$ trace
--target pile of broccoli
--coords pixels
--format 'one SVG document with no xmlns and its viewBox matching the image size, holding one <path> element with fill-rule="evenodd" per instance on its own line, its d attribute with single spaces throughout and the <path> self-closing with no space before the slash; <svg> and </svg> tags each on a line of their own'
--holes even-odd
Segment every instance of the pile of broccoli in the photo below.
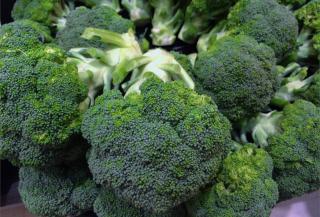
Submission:
<svg viewBox="0 0 320 217">
<path fill-rule="evenodd" d="M 13 22 L 0 26 L 0 159 L 6 159 L 19 168 L 19 190 L 21 198 L 27 209 L 36 216 L 57 217 L 78 216 L 92 211 L 99 217 L 268 217 L 277 202 L 320 189 L 320 0 L 314 0 L 110 0 L 17 0 L 12 9 Z"/>
</svg>

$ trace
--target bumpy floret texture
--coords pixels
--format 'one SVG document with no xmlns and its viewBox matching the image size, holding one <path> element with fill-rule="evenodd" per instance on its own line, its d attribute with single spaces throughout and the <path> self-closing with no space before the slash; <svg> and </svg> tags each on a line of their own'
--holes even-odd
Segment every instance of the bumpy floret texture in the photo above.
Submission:
<svg viewBox="0 0 320 217">
<path fill-rule="evenodd" d="M 271 158 L 265 150 L 254 148 L 254 145 L 246 145 L 238 151 L 229 155 L 224 161 L 222 169 L 217 182 L 212 188 L 207 190 L 189 202 L 187 206 L 189 212 L 192 217 L 254 217 L 258 216 L 263 217 L 267 217 L 270 215 L 271 209 L 275 204 L 278 198 L 278 190 L 276 182 L 271 178 L 273 166 Z"/>
<path fill-rule="evenodd" d="M 92 208 L 94 202 L 98 194 L 98 189 L 90 177 L 87 171 L 81 167 L 77 166 L 73 166 L 70 168 L 66 169 L 66 167 L 50 167 L 45 170 L 40 170 L 29 167 L 22 167 L 19 172 L 20 181 L 19 186 L 19 190 L 22 200 L 29 211 L 38 216 L 49 217 L 54 217 L 75 216 Z"/>
<path fill-rule="evenodd" d="M 98 48 L 106 48 L 104 44 L 98 40 L 88 40 L 80 37 L 84 30 L 89 27 L 109 30 L 114 32 L 121 33 L 125 33 L 130 29 L 134 29 L 134 25 L 133 22 L 127 19 L 123 18 L 119 15 L 113 9 L 106 6 L 96 7 L 97 8 L 90 9 L 83 7 L 79 7 L 75 10 L 71 11 L 66 18 L 66 26 L 60 31 L 58 31 L 56 38 L 56 43 L 66 50 L 73 48 L 91 47 Z"/>
<path fill-rule="evenodd" d="M 54 20 L 54 16 L 56 16 L 63 12 L 63 5 L 61 0 L 17 0 L 12 11 L 12 17 L 16 20 L 24 19 L 28 19 L 50 26 Z"/>
<path fill-rule="evenodd" d="M 302 100 L 297 100 L 295 103 L 288 105 L 284 108 L 283 115 L 280 121 L 280 133 L 270 137 L 268 140 L 269 145 L 267 149 L 274 161 L 275 171 L 275 179 L 279 185 L 280 194 L 282 199 L 301 195 L 306 192 L 319 189 L 320 185 L 320 143 L 320 108 L 309 102 Z"/>
<path fill-rule="evenodd" d="M 219 113 L 216 106 L 209 97 L 199 95 L 179 82 L 166 83 L 154 78 L 150 78 L 141 86 L 141 95 L 131 94 L 124 99 L 118 91 L 111 91 L 98 98 L 95 105 L 85 115 L 82 128 L 83 135 L 91 143 L 92 148 L 88 156 L 89 167 L 97 184 L 111 187 L 119 198 L 132 203 L 138 208 L 143 208 L 148 211 L 157 212 L 164 212 L 185 201 L 197 193 L 200 188 L 211 182 L 217 172 L 221 162 L 229 149 L 230 139 L 230 125 L 226 118 Z"/>
<path fill-rule="evenodd" d="M 273 48 L 277 57 L 281 59 L 283 57 L 289 52 L 295 48 L 296 43 L 296 39 L 298 35 L 298 23 L 293 13 L 284 6 L 279 4 L 274 0 L 240 0 L 232 9 L 228 17 L 228 28 L 233 30 L 238 33 L 250 36 L 259 42 L 264 43 Z"/>
<path fill-rule="evenodd" d="M 55 151 L 68 146 L 70 137 L 80 132 L 81 118 L 81 114 L 78 107 L 80 103 L 86 96 L 86 89 L 83 83 L 79 80 L 76 67 L 72 65 L 55 63 L 44 59 L 36 61 L 21 55 L 16 57 L 9 57 L 0 59 L 0 102 L 1 106 L 0 121 L 0 157 L 10 159 L 15 165 L 36 166 L 43 166 L 48 159 L 52 159 Z"/>
<path fill-rule="evenodd" d="M 320 15 L 319 17 L 320 11 L 320 0 L 313 0 L 311 1 L 298 10 L 296 12 L 296 16 L 299 20 L 303 21 L 304 26 L 307 27 L 311 28 L 315 30 L 320 31 Z"/>
<path fill-rule="evenodd" d="M 109 190 L 102 190 L 98 197 L 97 198 L 94 203 L 94 211 L 97 215 L 99 217 L 107 217 L 105 216 L 112 217 L 157 217 L 177 217 L 183 215 L 184 215 L 183 211 L 177 208 L 175 210 L 164 213 L 158 214 L 152 213 L 148 213 L 144 211 L 141 209 L 135 207 L 128 203 L 117 198 L 116 195 Z"/>
<path fill-rule="evenodd" d="M 251 38 L 246 36 L 238 36 L 234 37 L 226 37 L 218 41 L 210 51 L 199 54 L 195 64 L 194 73 L 198 84 L 198 91 L 205 93 L 211 96 L 218 106 L 219 110 L 233 122 L 235 122 L 261 111 L 264 107 L 268 105 L 278 86 L 276 73 L 274 70 L 275 60 L 274 53 L 271 48 L 263 44 L 260 44 Z"/>
</svg>

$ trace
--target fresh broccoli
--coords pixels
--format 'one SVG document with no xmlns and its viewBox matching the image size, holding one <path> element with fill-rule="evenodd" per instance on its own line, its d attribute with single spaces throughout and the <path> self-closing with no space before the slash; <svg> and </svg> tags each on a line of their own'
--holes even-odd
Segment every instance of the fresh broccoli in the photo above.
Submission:
<svg viewBox="0 0 320 217">
<path fill-rule="evenodd" d="M 106 30 L 91 28 L 87 28 L 82 35 L 82 38 L 89 40 L 93 39 L 98 40 L 108 47 L 108 49 L 103 50 L 91 48 L 72 48 L 69 52 L 72 57 L 68 58 L 68 62 L 74 63 L 77 65 L 79 74 L 82 80 L 86 82 L 89 88 L 89 97 L 92 106 L 94 104 L 94 100 L 98 93 L 102 90 L 106 91 L 115 88 L 119 87 L 120 84 L 125 78 L 130 71 L 149 60 L 142 56 L 142 52 L 133 32 L 129 30 L 129 32 L 122 34 L 117 33 Z"/>
<path fill-rule="evenodd" d="M 319 32 L 314 35 L 312 41 L 313 39 L 313 46 L 316 51 L 318 55 L 319 66 L 320 64 L 320 32 Z"/>
<path fill-rule="evenodd" d="M 40 170 L 29 167 L 22 167 L 19 172 L 19 176 L 20 180 L 19 185 L 19 192 L 23 202 L 28 210 L 32 213 L 38 216 L 49 217 L 61 217 L 78 215 L 91 209 L 98 194 L 98 190 L 94 182 L 90 178 L 88 171 L 81 167 L 73 166 L 69 168 L 63 167 L 50 167 L 45 170 Z"/>
<path fill-rule="evenodd" d="M 116 195 L 109 190 L 102 190 L 94 203 L 94 211 L 97 215 L 99 217 L 107 217 L 105 216 L 112 217 L 179 217 L 184 216 L 184 212 L 179 209 L 180 207 L 168 212 L 159 214 L 149 213 L 146 212 L 141 209 L 135 207 L 128 203 L 117 198 Z"/>
<path fill-rule="evenodd" d="M 144 26 L 144 25 L 149 23 L 151 19 L 152 14 L 152 10 L 150 5 L 149 4 L 148 0 L 121 0 L 121 2 L 124 8 L 129 12 L 130 18 L 136 25 L 140 26 Z"/>
<path fill-rule="evenodd" d="M 291 63 L 286 67 L 278 66 L 277 68 L 279 80 L 281 81 L 281 87 L 276 92 L 271 102 L 272 105 L 280 107 L 283 107 L 289 103 L 290 103 L 301 97 L 306 91 L 310 86 L 313 83 L 313 85 L 318 85 L 314 82 L 315 76 L 316 75 L 308 76 L 308 67 L 302 67 L 297 63 Z M 314 91 L 312 90 L 308 94 L 318 94 L 316 93 L 310 93 Z"/>
<path fill-rule="evenodd" d="M 295 14 L 298 20 L 302 21 L 305 27 L 307 27 L 316 30 L 316 31 L 320 31 L 320 15 L 319 17 L 320 11 L 320 0 L 312 0 L 301 8 L 296 11 Z"/>
<path fill-rule="evenodd" d="M 194 43 L 199 36 L 206 31 L 212 26 L 212 22 L 219 16 L 224 13 L 228 11 L 235 1 L 236 0 L 191 0 L 191 2 L 188 6 L 186 10 L 185 18 L 184 23 L 179 33 L 179 39 L 188 43 Z"/>
<path fill-rule="evenodd" d="M 195 64 L 194 72 L 198 87 L 195 88 L 202 93 L 210 95 L 217 104 L 220 111 L 233 122 L 238 122 L 262 110 L 268 105 L 278 86 L 277 76 L 275 68 L 275 58 L 273 50 L 264 44 L 260 44 L 250 37 L 244 36 L 238 36 L 234 37 L 225 37 L 217 41 L 210 50 L 199 54 Z"/>
<path fill-rule="evenodd" d="M 121 10 L 119 0 L 79 0 L 82 1 L 86 6 L 93 7 L 107 6 L 111 8 L 117 12 L 119 12 Z"/>
<path fill-rule="evenodd" d="M 45 59 L 41 59 L 37 61 L 30 59 L 23 55 L 19 56 L 0 58 L 0 101 L 1 105 L 0 128 L 0 157 L 10 159 L 14 164 L 26 166 L 43 166 L 42 160 L 47 160 L 42 154 L 52 155 L 50 153 L 68 146 L 70 137 L 75 134 L 80 133 L 81 117 L 81 112 L 79 108 L 80 103 L 84 101 L 86 97 L 86 88 L 78 76 L 77 70 L 74 65 L 57 63 Z"/>
<path fill-rule="evenodd" d="M 280 197 L 284 199 L 301 195 L 307 192 L 319 189 L 320 185 L 320 156 L 320 147 L 319 143 L 320 137 L 320 109 L 310 102 L 302 100 L 298 100 L 291 104 L 286 105 L 282 112 L 273 111 L 270 115 L 265 115 L 264 118 L 256 118 L 254 124 L 252 124 L 252 136 L 256 143 L 265 147 L 273 159 L 275 168 L 274 175 L 275 179 L 279 185 Z M 262 113 L 260 117 L 264 115 Z"/>
<path fill-rule="evenodd" d="M 221 162 L 230 148 L 230 125 L 227 119 L 219 113 L 216 106 L 208 96 L 198 94 L 177 81 L 165 83 L 155 77 L 147 80 L 141 87 L 141 94 L 133 93 L 124 98 L 119 91 L 107 91 L 101 96 L 97 98 L 95 106 L 91 107 L 85 115 L 82 127 L 83 136 L 88 140 L 92 147 L 88 155 L 88 162 L 90 170 L 96 183 L 106 187 L 111 187 L 119 198 L 147 211 L 156 212 L 165 212 L 187 200 L 198 193 L 199 189 L 210 183 L 217 173 Z"/>
<path fill-rule="evenodd" d="M 276 203 L 278 199 L 278 188 L 276 182 L 272 178 L 273 163 L 271 158 L 265 150 L 256 148 L 251 144 L 247 144 L 238 151 L 229 155 L 224 161 L 221 171 L 214 186 L 187 203 L 188 211 L 192 217 L 248 217 L 269 217 L 272 208 Z"/>
<path fill-rule="evenodd" d="M 57 32 L 56 40 L 57 44 L 63 48 L 68 51 L 72 48 L 85 48 L 89 47 L 100 48 L 105 48 L 104 44 L 97 40 L 88 40 L 80 37 L 84 30 L 89 27 L 103 29 L 111 31 L 118 33 L 126 33 L 130 29 L 134 29 L 134 24 L 129 20 L 123 18 L 119 15 L 112 9 L 108 7 L 104 6 L 90 9 L 83 7 L 79 7 L 71 12 L 66 18 L 66 24 L 64 28 Z"/>
<path fill-rule="evenodd" d="M 318 107 L 320 107 L 320 71 L 318 71 L 313 77 L 312 81 L 311 81 L 310 85 L 307 90 L 299 94 L 300 97 L 315 104 Z"/>
<path fill-rule="evenodd" d="M 139 92 L 141 86 L 148 78 L 152 74 L 159 78 L 165 82 L 176 80 L 182 80 L 186 87 L 194 89 L 195 85 L 192 79 L 186 70 L 182 66 L 175 58 L 175 56 L 164 50 L 159 48 L 150 50 L 143 55 L 146 61 L 145 64 L 141 65 L 134 70 L 131 76 L 129 81 L 121 85 L 125 90 L 127 96 L 133 92 Z"/>
<path fill-rule="evenodd" d="M 14 20 L 29 19 L 43 24 L 49 26 L 55 25 L 59 29 L 64 27 L 65 21 L 65 16 L 67 16 L 73 8 L 73 1 L 55 0 L 17 0 L 12 11 L 12 16 Z"/>
<path fill-rule="evenodd" d="M 241 0 L 231 9 L 226 21 L 222 21 L 207 34 L 201 37 L 198 43 L 198 50 L 200 47 L 200 51 L 205 50 L 211 46 L 214 46 L 214 42 L 221 38 L 230 35 L 236 35 L 240 34 L 250 36 L 260 43 L 264 43 L 273 49 L 277 58 L 281 60 L 284 57 L 295 48 L 298 35 L 298 23 L 292 12 L 288 10 L 285 6 L 280 5 L 274 0 Z"/>
<path fill-rule="evenodd" d="M 165 0 L 161 1 L 155 0 L 149 0 L 150 5 L 154 8 L 154 15 L 152 19 L 152 25 L 151 36 L 153 45 L 162 46 L 166 46 L 171 45 L 175 42 L 176 38 L 176 34 L 179 30 L 183 22 L 186 5 L 187 0 Z"/>
</svg>

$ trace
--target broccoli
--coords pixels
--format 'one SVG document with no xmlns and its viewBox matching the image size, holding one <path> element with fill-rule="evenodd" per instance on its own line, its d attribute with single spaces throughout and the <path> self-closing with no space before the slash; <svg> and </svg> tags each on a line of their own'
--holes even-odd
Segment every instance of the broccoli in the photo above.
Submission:
<svg viewBox="0 0 320 217">
<path fill-rule="evenodd" d="M 19 175 L 20 180 L 19 185 L 19 192 L 22 200 L 28 210 L 32 213 L 38 216 L 49 217 L 61 217 L 78 215 L 91 209 L 98 194 L 98 190 L 94 182 L 90 179 L 89 172 L 81 166 L 72 166 L 69 168 L 62 167 L 50 167 L 45 170 L 41 170 L 29 167 L 24 167 L 20 168 Z"/>
<path fill-rule="evenodd" d="M 286 56 L 291 51 L 296 47 L 296 39 L 298 36 L 298 23 L 292 12 L 288 10 L 285 6 L 280 5 L 274 0 L 241 0 L 231 9 L 226 21 L 222 21 L 207 34 L 201 37 L 198 43 L 198 49 L 200 46 L 200 51 L 205 50 L 208 46 L 210 50 L 211 42 L 214 46 L 214 42 L 219 39 L 229 35 L 238 35 L 238 34 L 250 36 L 260 43 L 264 43 L 269 46 L 274 50 L 276 57 L 280 60 Z"/>
<path fill-rule="evenodd" d="M 315 104 L 318 107 L 320 107 L 320 71 L 318 71 L 313 77 L 312 81 L 311 81 L 310 85 L 307 90 L 299 94 L 300 97 Z"/>
<path fill-rule="evenodd" d="M 310 102 L 298 99 L 292 104 L 286 105 L 282 112 L 274 111 L 269 115 L 264 115 L 264 118 L 257 118 L 252 121 L 254 123 L 251 128 L 252 132 L 252 136 L 256 144 L 267 146 L 265 148 L 269 153 L 273 159 L 275 168 L 274 173 L 274 177 L 279 186 L 280 198 L 285 199 L 301 195 L 307 192 L 319 189 L 320 185 L 320 156 L 320 147 L 319 143 L 320 137 L 320 109 Z"/>
<path fill-rule="evenodd" d="M 85 99 L 87 91 L 85 86 L 78 76 L 77 70 L 74 65 L 57 63 L 44 59 L 36 61 L 20 54 L 19 56 L 0 58 L 0 101 L 1 105 L 0 122 L 0 158 L 9 158 L 15 165 L 32 166 L 43 166 L 42 160 L 48 161 L 43 155 L 51 155 L 50 153 L 68 146 L 71 135 L 79 134 L 82 116 L 79 106 Z"/>
<path fill-rule="evenodd" d="M 312 0 L 296 11 L 295 14 L 298 20 L 302 21 L 305 27 L 307 27 L 313 29 L 317 31 L 320 31 L 320 15 L 319 17 L 320 9 L 320 0 Z"/>
<path fill-rule="evenodd" d="M 112 9 L 108 7 L 104 6 L 90 9 L 83 7 L 79 7 L 75 10 L 70 13 L 66 18 L 66 27 L 57 32 L 56 39 L 57 44 L 63 48 L 68 51 L 72 48 L 85 48 L 89 47 L 100 48 L 105 48 L 104 44 L 97 40 L 88 40 L 80 37 L 86 28 L 90 27 L 103 29 L 111 31 L 118 33 L 126 33 L 130 29 L 134 29 L 134 24 L 129 20 L 123 18 L 119 15 Z"/>
<path fill-rule="evenodd" d="M 121 0 L 121 2 L 124 8 L 129 12 L 130 18 L 135 24 L 139 26 L 143 26 L 149 23 L 151 19 L 152 14 L 151 16 L 152 11 L 151 7 L 149 4 L 148 0 Z"/>
<path fill-rule="evenodd" d="M 186 10 L 185 18 L 184 23 L 179 33 L 179 39 L 188 43 L 194 43 L 198 36 L 199 36 L 210 28 L 212 24 L 213 20 L 217 19 L 220 15 L 228 11 L 235 1 L 236 0 L 191 0 L 191 2 L 188 6 Z"/>
<path fill-rule="evenodd" d="M 272 178 L 273 163 L 271 158 L 265 150 L 256 148 L 251 144 L 247 144 L 236 152 L 229 155 L 223 162 L 222 170 L 219 175 L 216 182 L 212 188 L 207 189 L 192 200 L 186 204 L 191 217 L 244 217 L 269 217 L 272 208 L 276 203 L 278 199 L 278 187 L 276 183 Z"/>
<path fill-rule="evenodd" d="M 195 63 L 194 72 L 197 85 L 196 89 L 202 93 L 210 95 L 217 104 L 220 111 L 232 122 L 238 122 L 264 109 L 269 103 L 278 87 L 278 82 L 275 67 L 275 58 L 273 50 L 264 44 L 260 44 L 250 37 L 240 35 L 235 37 L 225 37 L 217 41 L 209 51 L 200 53 Z"/>
<path fill-rule="evenodd" d="M 113 9 L 117 12 L 119 12 L 121 10 L 119 0 L 81 0 L 86 6 L 93 7 L 107 6 Z"/>
<path fill-rule="evenodd" d="M 271 102 L 272 105 L 280 107 L 283 107 L 289 103 L 292 102 L 301 97 L 305 91 L 306 91 L 313 82 L 315 75 L 307 77 L 308 75 L 308 67 L 302 67 L 297 63 L 291 63 L 286 67 L 278 66 L 278 76 L 281 83 L 281 87 L 276 92 Z M 318 93 L 313 93 L 316 94 Z"/>
<path fill-rule="evenodd" d="M 56 0 L 17 0 L 12 11 L 12 16 L 14 20 L 29 19 L 43 24 L 49 26 L 55 25 L 59 29 L 64 27 L 65 21 L 65 16 L 67 16 L 74 7 L 72 1 Z"/>
<path fill-rule="evenodd" d="M 129 32 L 122 34 L 117 33 L 106 30 L 91 28 L 87 28 L 82 35 L 82 38 L 89 40 L 94 39 L 100 41 L 109 48 L 104 50 L 89 48 L 74 48 L 69 51 L 70 57 L 67 62 L 74 63 L 77 65 L 79 74 L 82 80 L 86 82 L 89 88 L 90 105 L 94 105 L 94 100 L 97 95 L 102 89 L 106 91 L 118 87 L 120 83 L 124 80 L 128 73 L 133 69 L 148 61 L 146 58 L 142 57 L 142 52 L 133 32 L 129 30 Z"/>
<path fill-rule="evenodd" d="M 94 203 L 94 211 L 97 215 L 99 217 L 107 217 L 105 216 L 112 217 L 181 217 L 184 213 L 180 210 L 182 209 L 175 208 L 174 210 L 159 214 L 149 213 L 146 212 L 141 209 L 135 207 L 128 203 L 117 198 L 115 194 L 112 191 L 104 189 L 100 193 Z"/>
<path fill-rule="evenodd" d="M 221 162 L 230 148 L 230 125 L 227 119 L 219 113 L 216 106 L 208 96 L 198 94 L 177 81 L 165 83 L 155 77 L 144 82 L 141 88 L 141 94 L 133 93 L 124 98 L 120 92 L 115 90 L 106 92 L 96 100 L 96 104 L 87 111 L 84 117 L 82 128 L 83 135 L 92 146 L 88 156 L 88 163 L 95 182 L 105 187 L 111 187 L 119 198 L 147 211 L 158 213 L 165 212 L 187 200 L 198 193 L 199 189 L 210 183 L 218 171 Z"/>
<path fill-rule="evenodd" d="M 187 0 L 166 0 L 162 1 L 154 0 L 149 0 L 150 5 L 154 8 L 154 15 L 152 19 L 152 25 L 151 36 L 153 45 L 162 46 L 166 46 L 171 45 L 175 42 L 176 38 L 176 34 L 180 28 L 183 23 L 184 13 L 186 5 Z"/>
<path fill-rule="evenodd" d="M 146 59 L 145 64 L 141 65 L 135 69 L 131 76 L 129 81 L 121 85 L 126 90 L 126 96 L 133 92 L 140 92 L 140 87 L 148 78 L 152 74 L 156 76 L 162 80 L 166 82 L 174 80 L 180 80 L 184 82 L 185 86 L 189 88 L 194 89 L 194 82 L 190 76 L 175 58 L 175 56 L 164 50 L 158 48 L 156 49 L 150 50 L 143 55 Z M 188 59 L 185 61 L 189 61 Z"/>
</svg>

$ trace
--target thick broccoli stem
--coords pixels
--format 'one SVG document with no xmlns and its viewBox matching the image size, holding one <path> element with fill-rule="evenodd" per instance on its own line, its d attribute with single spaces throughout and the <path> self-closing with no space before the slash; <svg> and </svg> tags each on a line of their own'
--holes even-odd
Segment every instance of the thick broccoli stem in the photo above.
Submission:
<svg viewBox="0 0 320 217">
<path fill-rule="evenodd" d="M 248 143 L 247 133 L 253 132 L 252 133 L 252 137 L 255 143 L 261 147 L 266 147 L 268 144 L 267 140 L 270 136 L 275 134 L 277 133 L 279 129 L 278 130 L 279 121 L 282 116 L 282 112 L 273 111 L 272 112 L 266 113 L 260 113 L 257 117 L 253 118 L 246 123 L 244 124 L 241 130 L 241 141 L 244 143 Z"/>
<path fill-rule="evenodd" d="M 176 1 L 172 0 L 166 0 L 162 1 L 154 0 L 149 0 L 150 5 L 154 8 L 154 15 L 152 21 L 152 25 L 153 27 L 151 31 L 151 37 L 154 45 L 161 46 L 166 46 L 171 45 L 175 42 L 176 38 L 176 34 L 181 26 L 183 22 L 184 12 L 183 5 L 183 0 Z"/>
<path fill-rule="evenodd" d="M 151 7 L 148 2 L 147 0 L 122 0 L 121 2 L 124 8 L 129 12 L 130 16 L 130 18 L 136 25 L 141 26 L 142 26 L 148 23 L 151 19 Z"/>
<path fill-rule="evenodd" d="M 287 104 L 293 101 L 297 98 L 297 94 L 302 92 L 306 90 L 310 85 L 312 81 L 314 76 L 309 76 L 307 79 L 308 71 L 307 73 L 308 68 L 306 67 L 301 67 L 299 64 L 295 63 L 290 63 L 286 68 L 280 67 L 278 67 L 279 73 L 279 77 L 282 82 L 280 89 L 276 92 L 271 102 L 271 104 L 276 106 L 283 107 Z"/>
<path fill-rule="evenodd" d="M 92 7 L 107 6 L 113 9 L 118 12 L 121 10 L 120 5 L 120 4 L 119 0 L 81 0 L 83 3 L 90 7 Z"/>
</svg>

